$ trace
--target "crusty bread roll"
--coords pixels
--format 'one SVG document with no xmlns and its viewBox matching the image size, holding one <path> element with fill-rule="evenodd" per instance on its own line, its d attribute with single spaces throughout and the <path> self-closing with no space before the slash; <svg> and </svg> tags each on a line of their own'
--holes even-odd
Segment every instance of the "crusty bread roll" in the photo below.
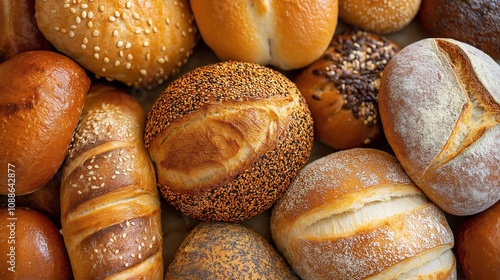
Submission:
<svg viewBox="0 0 500 280">
<path fill-rule="evenodd" d="M 457 255 L 467 280 L 500 279 L 500 202 L 497 203 L 483 212 L 469 218 L 463 222 L 457 231 L 456 246 Z"/>
<path fill-rule="evenodd" d="M 234 60 L 258 63 L 262 65 L 272 65 L 285 70 L 296 69 L 307 66 L 319 57 L 328 46 L 337 26 L 338 10 L 338 0 L 303 0 L 289 1 L 285 0 L 265 1 L 242 1 L 226 0 L 220 1 L 190 0 L 192 8 L 201 35 L 204 41 L 216 54 L 221 60 Z"/>
<path fill-rule="evenodd" d="M 83 106 L 85 97 L 90 85 L 90 80 L 83 69 L 72 60 L 62 55 L 53 52 L 40 50 L 23 52 L 0 64 L 0 165 L 11 168 L 12 172 L 0 172 L 0 180 L 6 184 L 0 184 L 0 194 L 5 194 L 13 192 L 17 195 L 23 195 L 34 191 L 44 186 L 56 173 L 60 167 L 66 155 Z M 15 174 L 14 188 L 7 188 L 8 177 L 10 173 Z"/>
<path fill-rule="evenodd" d="M 357 148 L 333 153 L 310 163 L 299 173 L 286 193 L 274 206 L 271 218 L 271 232 L 277 248 L 302 279 L 456 279 L 455 257 L 451 249 L 454 244 L 453 236 L 443 212 L 424 195 L 409 179 L 395 157 L 380 150 L 364 148 Z"/>
<path fill-rule="evenodd" d="M 349 24 L 360 28 L 367 31 L 382 34 L 392 33 L 400 30 L 407 26 L 417 15 L 421 4 L 421 0 L 386 0 L 382 1 L 364 0 L 338 0 L 339 4 L 339 18 L 343 21 Z"/>
<path fill-rule="evenodd" d="M 154 168 L 143 145 L 143 131 L 145 115 L 139 103 L 129 95 L 107 85 L 93 85 L 87 97 L 81 120 L 77 129 L 64 167 L 61 188 L 61 213 L 62 231 L 72 266 L 75 279 L 144 279 L 162 279 L 164 268 L 162 253 L 163 247 L 159 197 L 156 186 Z"/>
<path fill-rule="evenodd" d="M 14 280 L 31 279 L 73 279 L 69 258 L 61 235 L 58 228 L 49 218 L 37 211 L 28 208 L 15 206 L 10 208 L 0 206 L 0 245 L 0 279 L 10 279 Z"/>
<path fill-rule="evenodd" d="M 315 137 L 325 144 L 336 149 L 343 149 L 367 146 L 381 139 L 383 135 L 379 118 L 377 97 L 380 80 L 385 65 L 400 48 L 395 43 L 382 36 L 358 30 L 348 30 L 335 35 L 329 47 L 325 52 L 323 56 L 301 71 L 294 81 L 302 94 L 305 98 L 314 120 Z"/>
<path fill-rule="evenodd" d="M 202 280 L 209 279 L 278 279 L 287 280 L 298 279 L 286 262 L 269 242 L 253 230 L 237 223 L 212 222 L 206 222 L 197 225 L 184 240 L 176 253 L 174 260 L 168 267 L 165 278 L 173 280 L 178 279 Z"/>
<path fill-rule="evenodd" d="M 414 43 L 404 48 L 389 61 L 382 78 L 379 93 L 379 105 L 382 123 L 388 142 L 411 179 L 423 190 L 430 199 L 447 212 L 454 215 L 470 215 L 483 211 L 498 201 L 500 196 L 500 153 L 498 149 L 500 142 L 500 66 L 485 53 L 467 44 L 450 39 L 437 39 L 427 38 Z"/>
<path fill-rule="evenodd" d="M 49 50 L 52 48 L 50 43 L 45 38 L 38 28 L 35 18 L 35 0 L 1 0 L 0 5 L 0 63 L 16 54 L 26 51 L 33 50 Z"/>
<path fill-rule="evenodd" d="M 432 0 L 422 0 L 421 6 L 418 18 L 420 25 L 429 36 L 440 38 L 452 38 L 472 45 L 482 50 L 491 56 L 496 60 L 500 60 L 500 2 L 488 0 L 460 1 Z"/>
<path fill-rule="evenodd" d="M 239 62 L 219 62 L 194 69 L 171 83 L 156 100 L 148 115 L 145 131 L 145 145 L 156 167 L 159 187 L 165 199 L 182 212 L 194 218 L 206 221 L 236 221 L 243 220 L 258 214 L 269 208 L 285 191 L 296 174 L 309 159 L 313 141 L 312 117 L 303 98 L 295 85 L 283 75 L 266 67 L 251 63 Z"/>
<path fill-rule="evenodd" d="M 153 88 L 178 72 L 180 67 L 187 62 L 197 41 L 197 29 L 187 0 L 169 1 L 155 0 L 133 1 L 110 1 L 98 0 L 85 2 L 76 1 L 36 0 L 36 19 L 40 29 L 45 36 L 58 50 L 64 53 L 98 76 L 113 80 L 117 80 L 131 86 L 138 87 Z"/>
</svg>

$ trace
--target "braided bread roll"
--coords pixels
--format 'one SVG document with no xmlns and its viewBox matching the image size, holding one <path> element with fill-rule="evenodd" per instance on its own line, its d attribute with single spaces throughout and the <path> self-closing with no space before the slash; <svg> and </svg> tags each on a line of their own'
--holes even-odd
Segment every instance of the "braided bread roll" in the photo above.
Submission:
<svg viewBox="0 0 500 280">
<path fill-rule="evenodd" d="M 75 133 L 64 168 L 61 187 L 61 218 L 63 236 L 69 255 L 75 279 L 163 279 L 162 234 L 160 215 L 160 204 L 153 166 L 143 145 L 143 131 L 145 119 L 145 113 L 137 101 L 128 95 L 112 87 L 101 85 L 93 85 L 88 94 L 80 122 Z"/>
</svg>

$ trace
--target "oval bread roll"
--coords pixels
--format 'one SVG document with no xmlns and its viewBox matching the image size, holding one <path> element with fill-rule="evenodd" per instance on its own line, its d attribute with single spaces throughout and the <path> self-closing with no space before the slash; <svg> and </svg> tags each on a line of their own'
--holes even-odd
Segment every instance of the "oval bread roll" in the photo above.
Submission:
<svg viewBox="0 0 500 280">
<path fill-rule="evenodd" d="M 380 150 L 364 148 L 357 148 L 333 153 L 308 164 L 297 176 L 285 194 L 274 206 L 271 218 L 271 232 L 277 248 L 302 279 L 408 279 L 414 277 L 424 279 L 456 279 L 455 257 L 451 249 L 454 244 L 453 234 L 442 211 L 434 204 L 413 184 L 399 164 L 396 158 Z"/>
</svg>

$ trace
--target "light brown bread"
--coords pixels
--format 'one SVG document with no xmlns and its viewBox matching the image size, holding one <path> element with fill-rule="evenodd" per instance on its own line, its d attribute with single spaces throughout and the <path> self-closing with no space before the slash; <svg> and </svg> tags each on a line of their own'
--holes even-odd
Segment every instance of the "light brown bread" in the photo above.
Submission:
<svg viewBox="0 0 500 280">
<path fill-rule="evenodd" d="M 143 145 L 144 111 L 138 102 L 130 96 L 110 86 L 98 84 L 91 88 L 64 167 L 61 188 L 61 207 L 62 231 L 71 262 L 75 279 L 106 279 L 111 278 L 162 279 L 164 268 L 162 253 L 163 244 L 160 211 L 160 202 L 156 186 L 154 168 Z"/>
</svg>

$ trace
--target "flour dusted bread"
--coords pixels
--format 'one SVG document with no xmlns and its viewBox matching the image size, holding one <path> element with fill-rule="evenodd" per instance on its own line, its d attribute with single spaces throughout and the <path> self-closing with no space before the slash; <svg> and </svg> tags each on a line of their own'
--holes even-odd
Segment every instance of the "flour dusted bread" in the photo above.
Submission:
<svg viewBox="0 0 500 280">
<path fill-rule="evenodd" d="M 470 45 L 451 39 L 435 39 L 429 38 L 414 43 L 404 48 L 389 61 L 381 81 L 379 96 L 379 105 L 383 127 L 388 141 L 409 177 L 423 190 L 430 199 L 447 212 L 454 215 L 470 215 L 483 211 L 497 202 L 500 198 L 500 138 L 500 70 L 500 66 L 488 55 Z"/>
<path fill-rule="evenodd" d="M 216 1 L 196 0 L 190 0 L 195 18 L 203 40 L 216 54 L 221 60 L 236 60 L 257 63 L 263 65 L 272 65 L 284 70 L 295 69 L 307 66 L 319 57 L 328 46 L 337 26 L 338 10 L 338 0 L 302 0 L 288 1 L 284 0 L 264 1 L 246 1 L 223 0 Z"/>
<path fill-rule="evenodd" d="M 333 153 L 310 163 L 303 168 L 285 194 L 274 206 L 271 218 L 271 230 L 273 239 L 278 249 L 302 279 L 408 279 L 414 277 L 425 279 L 456 279 L 455 260 L 452 250 L 454 239 L 443 212 L 422 193 L 409 179 L 395 157 L 379 150 L 364 148 L 356 148 Z"/>
<path fill-rule="evenodd" d="M 129 86 L 151 88 L 155 87 L 177 73 L 182 65 L 187 62 L 197 41 L 197 32 L 194 20 L 187 0 L 171 1 L 156 0 L 136 1 L 106 1 L 102 0 L 88 1 L 74 1 L 36 0 L 36 18 L 39 28 L 47 39 L 58 49 L 95 74 L 99 77 L 122 82 Z"/>
<path fill-rule="evenodd" d="M 279 72 L 257 64 L 231 61 L 217 63 L 196 68 L 171 83 L 156 100 L 148 115 L 145 131 L 145 145 L 156 167 L 159 188 L 166 200 L 182 212 L 194 218 L 209 221 L 239 221 L 257 215 L 270 207 L 285 191 L 296 174 L 309 158 L 313 141 L 312 117 L 303 98 L 295 85 Z"/>
<path fill-rule="evenodd" d="M 161 224 L 159 195 L 156 188 L 154 168 L 143 145 L 143 133 L 145 114 L 139 103 L 132 97 L 110 86 L 102 84 L 94 84 L 86 99 L 82 117 L 73 139 L 63 171 L 61 186 L 61 215 L 62 231 L 72 266 L 75 279 L 163 279 L 164 266 L 162 253 L 163 243 Z"/>
</svg>

